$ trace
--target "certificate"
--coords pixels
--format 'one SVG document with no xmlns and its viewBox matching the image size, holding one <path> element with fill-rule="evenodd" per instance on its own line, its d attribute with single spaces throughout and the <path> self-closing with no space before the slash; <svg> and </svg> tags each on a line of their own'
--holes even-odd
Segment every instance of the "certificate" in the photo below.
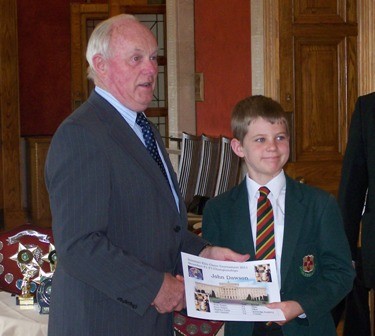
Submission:
<svg viewBox="0 0 375 336">
<path fill-rule="evenodd" d="M 219 261 L 203 258 L 181 252 L 186 296 L 187 312 L 190 317 L 201 318 L 210 320 L 231 321 L 281 321 L 286 319 L 283 313 L 280 309 L 270 309 L 265 306 L 272 302 L 280 302 L 280 294 L 278 277 L 274 259 L 253 261 L 249 262 L 239 262 Z"/>
</svg>

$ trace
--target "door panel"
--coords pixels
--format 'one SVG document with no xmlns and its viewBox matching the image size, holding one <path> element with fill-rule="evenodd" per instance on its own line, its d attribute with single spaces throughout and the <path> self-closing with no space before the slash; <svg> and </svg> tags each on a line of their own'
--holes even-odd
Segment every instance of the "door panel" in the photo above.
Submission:
<svg viewBox="0 0 375 336">
<path fill-rule="evenodd" d="M 339 50 L 340 41 L 335 39 L 327 40 L 301 38 L 303 39 L 296 39 L 295 46 L 296 50 L 295 55 L 296 62 L 295 69 L 296 74 L 295 78 L 296 86 L 295 90 L 296 94 L 295 109 L 295 132 L 297 141 L 295 145 L 295 156 L 298 161 L 306 161 L 317 160 L 321 161 L 341 159 L 338 123 L 341 118 L 339 114 L 344 112 L 340 108 L 340 104 L 338 90 L 338 80 L 340 76 L 340 70 L 337 64 L 338 55 L 342 54 Z"/>
<path fill-rule="evenodd" d="M 286 168 L 287 173 L 294 178 L 302 179 L 307 183 L 324 189 L 336 195 L 340 178 L 342 157 L 344 153 L 348 126 L 357 95 L 356 64 L 356 50 L 357 24 L 352 20 L 355 18 L 356 0 L 343 1 L 337 0 L 325 1 L 279 0 L 280 101 L 286 111 L 291 114 L 292 130 L 291 158 Z"/>
<path fill-rule="evenodd" d="M 341 23 L 345 22 L 345 13 L 346 7 L 344 1 L 338 0 L 301 0 L 299 1 L 294 1 L 294 17 L 296 23 L 318 23 L 318 19 L 320 23 Z"/>
</svg>

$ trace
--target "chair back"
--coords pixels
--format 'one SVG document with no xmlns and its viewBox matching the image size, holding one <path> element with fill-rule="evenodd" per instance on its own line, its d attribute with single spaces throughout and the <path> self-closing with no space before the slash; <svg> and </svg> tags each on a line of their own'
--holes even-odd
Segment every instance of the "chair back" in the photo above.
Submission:
<svg viewBox="0 0 375 336">
<path fill-rule="evenodd" d="M 178 168 L 178 172 L 177 176 L 180 189 L 182 196 L 185 202 L 186 206 L 192 201 L 194 195 L 197 176 L 198 174 L 199 165 L 201 149 L 201 137 L 193 135 L 183 132 L 182 136 L 181 147 L 181 154 Z"/>
<path fill-rule="evenodd" d="M 202 133 L 201 140 L 201 150 L 199 166 L 197 181 L 194 195 L 204 196 L 210 198 L 214 196 L 216 182 L 219 164 L 220 144 L 220 137 L 209 137 L 203 134 Z"/>
<path fill-rule="evenodd" d="M 221 142 L 220 159 L 218 172 L 215 189 L 214 196 L 216 196 L 228 190 L 234 186 L 238 184 L 239 175 L 240 171 L 240 158 L 232 151 L 230 143 L 231 143 L 231 139 L 223 136 L 221 138 Z"/>
</svg>

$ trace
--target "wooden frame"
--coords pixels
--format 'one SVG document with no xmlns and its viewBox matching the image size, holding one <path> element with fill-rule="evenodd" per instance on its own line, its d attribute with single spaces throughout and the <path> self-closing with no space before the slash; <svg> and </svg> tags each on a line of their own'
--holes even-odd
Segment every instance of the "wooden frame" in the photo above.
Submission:
<svg viewBox="0 0 375 336">
<path fill-rule="evenodd" d="M 0 172 L 0 230 L 3 229 L 7 230 L 25 223 L 26 215 L 22 205 L 21 173 L 20 154 L 20 126 L 19 105 L 18 58 L 17 15 L 17 0 L 1 0 L 0 5 L 0 108 Z"/>
</svg>

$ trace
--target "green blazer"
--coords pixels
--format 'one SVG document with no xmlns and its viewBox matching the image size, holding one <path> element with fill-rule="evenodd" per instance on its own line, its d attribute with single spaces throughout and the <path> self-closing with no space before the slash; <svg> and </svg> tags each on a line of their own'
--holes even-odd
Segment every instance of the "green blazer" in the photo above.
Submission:
<svg viewBox="0 0 375 336">
<path fill-rule="evenodd" d="M 326 336 L 337 335 L 330 311 L 352 288 L 354 272 L 351 262 L 351 256 L 339 209 L 334 197 L 323 191 L 310 186 L 299 183 L 286 176 L 285 222 L 281 266 L 281 288 L 280 293 L 282 301 L 294 300 L 300 303 L 304 310 L 307 317 L 294 319 L 282 327 L 284 336 L 322 335 Z M 249 253 L 253 261 L 255 257 L 249 211 L 246 181 L 244 180 L 241 184 L 207 202 L 203 216 L 203 237 L 213 244 L 230 248 L 240 253 Z M 253 322 L 227 322 L 225 326 L 225 336 L 252 336 Z M 307 272 L 303 265 L 306 256 L 314 256 L 314 266 L 312 272 Z"/>
</svg>

